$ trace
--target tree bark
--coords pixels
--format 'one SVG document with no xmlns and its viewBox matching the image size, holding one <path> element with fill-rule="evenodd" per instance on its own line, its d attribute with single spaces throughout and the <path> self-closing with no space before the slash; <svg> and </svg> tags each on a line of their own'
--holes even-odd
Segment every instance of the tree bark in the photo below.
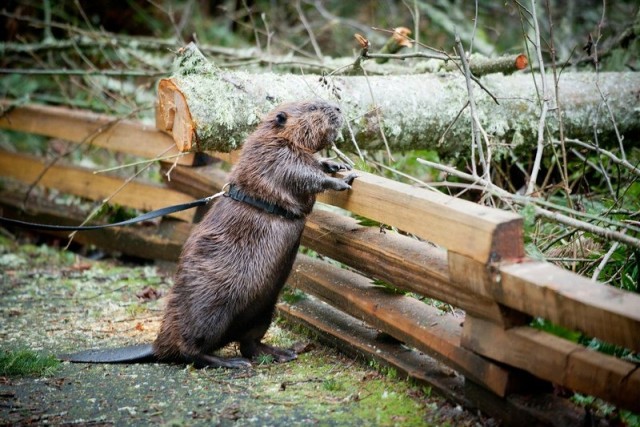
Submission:
<svg viewBox="0 0 640 427">
<path fill-rule="evenodd" d="M 281 102 L 319 97 L 339 102 L 350 125 L 344 127 L 340 147 L 353 147 L 355 139 L 360 149 L 376 150 L 384 147 L 381 135 L 383 130 L 392 151 L 420 149 L 435 149 L 443 156 L 460 153 L 470 147 L 471 129 L 469 111 L 462 111 L 469 100 L 464 77 L 458 73 L 382 76 L 329 76 L 234 72 L 222 71 L 209 62 L 192 43 L 178 53 L 175 76 L 159 81 L 157 128 L 171 132 L 180 150 L 231 151 L 238 148 L 263 115 Z M 601 147 L 615 139 L 614 125 L 603 103 L 604 95 L 612 111 L 619 131 L 628 141 L 640 133 L 640 121 L 637 110 L 640 87 L 640 73 L 631 72 L 619 73 L 563 72 L 558 86 L 563 104 L 564 132 L 568 137 L 591 140 L 596 130 Z M 535 144 L 541 103 L 538 97 L 539 75 L 519 73 L 511 76 L 496 74 L 481 77 L 481 84 L 499 101 L 498 106 L 484 90 L 474 90 L 479 118 L 496 152 L 505 146 L 528 148 Z M 547 130 L 557 136 L 558 124 L 554 114 L 547 122 Z"/>
</svg>

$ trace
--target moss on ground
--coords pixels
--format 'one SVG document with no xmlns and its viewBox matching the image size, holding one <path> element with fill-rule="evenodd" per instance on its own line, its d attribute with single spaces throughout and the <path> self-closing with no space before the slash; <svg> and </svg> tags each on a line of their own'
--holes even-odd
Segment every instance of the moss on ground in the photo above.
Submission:
<svg viewBox="0 0 640 427">
<path fill-rule="evenodd" d="M 484 421 L 409 383 L 395 378 L 393 370 L 381 372 L 360 361 L 347 358 L 332 349 L 317 344 L 307 335 L 281 321 L 275 322 L 268 333 L 268 343 L 289 347 L 299 342 L 314 344 L 294 362 L 283 364 L 264 363 L 247 370 L 194 370 L 191 366 L 155 364 L 115 365 L 57 364 L 52 355 L 89 348 L 108 347 L 153 341 L 159 324 L 164 299 L 153 299 L 153 292 L 142 292 L 146 287 L 165 294 L 171 285 L 171 271 L 165 272 L 154 266 L 130 266 L 111 261 L 95 261 L 46 245 L 18 244 L 8 238 L 0 238 L 0 354 L 9 358 L 0 367 L 17 366 L 20 359 L 29 370 L 0 372 L 0 424 L 23 424 L 38 423 L 205 425 L 308 425 L 476 425 Z M 222 353 L 237 354 L 236 348 L 231 346 Z"/>
<path fill-rule="evenodd" d="M 61 363 L 52 355 L 45 355 L 28 350 L 22 350 L 3 350 L 0 354 L 0 376 L 23 376 L 27 375 L 46 376 L 52 375 Z"/>
</svg>

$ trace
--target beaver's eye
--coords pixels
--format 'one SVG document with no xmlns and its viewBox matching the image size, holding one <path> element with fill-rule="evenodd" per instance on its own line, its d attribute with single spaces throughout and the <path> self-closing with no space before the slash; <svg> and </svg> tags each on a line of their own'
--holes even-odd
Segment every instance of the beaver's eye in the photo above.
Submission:
<svg viewBox="0 0 640 427">
<path fill-rule="evenodd" d="M 317 109 L 318 108 L 314 105 L 312 105 L 309 107 L 309 111 L 316 111 Z"/>
<path fill-rule="evenodd" d="M 286 113 L 282 112 L 279 112 L 276 116 L 276 123 L 280 126 L 284 126 L 287 120 L 287 116 Z"/>
</svg>

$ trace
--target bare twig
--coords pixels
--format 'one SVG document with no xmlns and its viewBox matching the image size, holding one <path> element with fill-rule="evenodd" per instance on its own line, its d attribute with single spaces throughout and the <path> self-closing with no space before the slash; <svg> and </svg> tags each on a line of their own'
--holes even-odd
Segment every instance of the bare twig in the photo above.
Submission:
<svg viewBox="0 0 640 427">
<path fill-rule="evenodd" d="M 261 14 L 261 19 L 265 27 L 265 31 L 267 35 L 267 44 L 266 48 L 268 57 L 271 58 L 271 45 L 273 34 L 269 27 L 268 22 L 264 13 Z M 273 63 L 270 59 L 268 62 L 269 71 L 272 71 L 272 67 Z"/>
<path fill-rule="evenodd" d="M 547 90 L 546 78 L 541 46 L 541 38 L 539 26 L 536 13 L 536 0 L 531 0 L 531 11 L 535 34 L 535 43 L 536 51 L 541 78 L 542 96 L 542 109 L 539 121 L 536 153 L 532 170 L 526 192 L 527 195 L 531 195 L 535 190 L 536 183 L 542 160 L 542 156 L 544 147 L 544 133 L 546 121 L 546 116 L 549 109 L 549 100 Z"/>
<path fill-rule="evenodd" d="M 611 152 L 607 150 L 603 149 L 598 146 L 591 145 L 577 139 L 566 139 L 566 142 L 585 148 L 595 151 L 599 154 L 602 154 L 618 165 L 624 166 L 626 168 L 632 173 L 636 175 L 640 176 L 640 168 L 633 165 L 625 159 L 621 159 Z M 558 143 L 555 140 L 554 143 Z"/>
<path fill-rule="evenodd" d="M 426 160 L 418 158 L 418 162 L 457 177 L 483 186 L 486 190 L 508 202 L 512 202 L 523 206 L 531 204 L 534 208 L 535 214 L 565 225 L 594 234 L 607 239 L 621 242 L 633 247 L 640 249 L 640 239 L 629 236 L 622 232 L 605 228 L 580 220 L 570 217 L 561 213 L 550 211 L 535 205 L 543 202 L 538 198 L 515 195 L 487 181 L 480 177 L 474 177 L 457 169 Z M 620 228 L 629 229 L 625 224 L 619 223 Z M 602 217 L 597 217 L 599 221 L 604 221 Z"/>
<path fill-rule="evenodd" d="M 319 45 L 318 44 L 314 34 L 309 23 L 306 18 L 300 4 L 300 0 L 296 0 L 295 5 L 296 10 L 303 25 L 309 37 L 311 43 L 314 49 L 315 53 L 321 63 L 323 60 L 323 56 Z"/>
<path fill-rule="evenodd" d="M 455 118 L 449 123 L 447 127 L 444 131 L 439 140 L 438 144 L 442 144 L 444 141 L 446 136 L 450 130 L 455 124 L 464 111 L 469 105 L 469 101 L 467 99 L 467 101 L 463 107 L 459 110 Z"/>
<path fill-rule="evenodd" d="M 444 51 L 427 45 L 423 43 L 418 42 L 417 40 L 412 38 L 408 36 L 405 36 L 406 39 L 424 48 L 437 53 L 441 55 L 444 57 L 450 58 L 448 54 Z M 395 33 L 394 32 L 393 28 L 392 30 L 381 28 L 375 27 L 371 27 L 373 30 L 390 34 L 391 34 Z M 459 58 L 454 58 L 457 59 Z"/>
<path fill-rule="evenodd" d="M 153 164 L 155 163 L 151 162 L 145 165 L 133 174 L 126 179 L 112 194 L 102 200 L 98 206 L 94 208 L 80 225 L 81 226 L 85 225 L 89 221 L 101 210 L 103 206 L 107 204 L 110 200 L 118 194 L 134 179 Z M 69 235 L 69 239 L 67 243 L 66 248 L 71 244 L 75 235 L 78 231 L 74 231 Z M 172 145 L 161 153 L 160 153 L 158 157 L 161 157 L 175 147 Z"/>
<path fill-rule="evenodd" d="M 469 45 L 469 55 L 471 55 L 473 51 L 473 46 L 477 29 L 478 15 L 478 0 L 475 0 L 475 13 L 473 22 L 474 22 L 471 38 Z"/>
<path fill-rule="evenodd" d="M 382 117 L 380 114 L 379 108 L 377 105 L 373 92 L 372 88 L 370 84 L 366 70 L 362 69 L 362 70 L 366 79 L 367 84 L 369 91 L 372 103 L 374 106 L 374 110 L 378 123 L 378 127 L 386 149 L 388 157 L 393 162 L 393 156 L 390 149 L 384 130 Z"/>
<path fill-rule="evenodd" d="M 323 18 L 333 24 L 340 24 L 351 27 L 362 33 L 366 33 L 370 27 L 362 24 L 354 19 L 349 19 L 341 16 L 335 15 L 330 12 L 326 9 L 322 0 L 316 0 L 314 1 L 306 1 L 307 4 L 312 4 Z"/>
<path fill-rule="evenodd" d="M 592 281 L 597 281 L 602 271 L 613 255 L 619 246 L 620 242 L 617 241 L 612 244 L 610 248 L 602 259 L 601 261 L 595 269 L 592 276 Z"/>
<path fill-rule="evenodd" d="M 472 135 L 471 157 L 472 165 L 473 175 L 478 177 L 475 162 L 475 147 L 478 151 L 478 156 L 483 167 L 482 177 L 488 179 L 490 178 L 489 170 L 487 160 L 484 155 L 484 151 L 482 146 L 481 129 L 481 125 L 477 116 L 477 112 L 474 95 L 473 94 L 473 86 L 471 82 L 469 67 L 460 38 L 456 34 L 456 49 L 462 63 L 468 93 L 470 114 L 471 115 Z"/>
<path fill-rule="evenodd" d="M 164 156 L 152 158 L 130 163 L 102 169 L 96 170 L 91 173 L 96 174 L 104 173 L 144 164 L 153 163 L 157 161 L 164 161 L 174 159 L 178 159 L 188 154 L 190 154 L 186 152 L 180 153 L 168 156 Z M 174 143 L 170 148 L 174 146 Z"/>
<path fill-rule="evenodd" d="M 578 151 L 574 148 L 572 148 L 571 151 L 576 157 L 590 166 L 595 170 L 601 174 L 602 174 L 605 179 L 607 186 L 612 197 L 614 200 L 616 197 L 616 195 L 611 184 L 611 181 L 608 175 L 601 162 L 599 161 L 600 165 L 596 165 L 596 164 L 589 160 Z"/>
<path fill-rule="evenodd" d="M 332 145 L 331 150 L 335 152 L 338 157 L 339 158 L 346 164 L 347 164 L 353 167 L 355 164 L 353 161 L 340 150 L 335 145 Z"/>
<path fill-rule="evenodd" d="M 355 135 L 351 126 L 350 120 L 346 120 L 346 125 L 352 142 L 360 159 L 363 161 L 365 160 L 363 155 L 355 138 Z"/>
<path fill-rule="evenodd" d="M 381 163 L 374 160 L 368 161 L 376 166 L 391 172 L 406 179 L 411 181 L 421 187 L 427 188 L 433 191 L 436 191 L 434 187 L 429 184 L 424 182 L 424 181 L 391 167 L 385 165 Z"/>
<path fill-rule="evenodd" d="M 0 68 L 0 74 L 40 75 L 44 76 L 51 75 L 62 75 L 71 76 L 75 75 L 82 76 L 91 76 L 96 75 L 114 77 L 158 77 L 171 75 L 169 71 L 154 72 L 142 70 L 103 70 L 95 69 L 91 70 L 81 69 L 24 69 Z"/>
<path fill-rule="evenodd" d="M 556 63 L 556 55 L 554 39 L 552 14 L 550 8 L 550 4 L 549 0 L 546 0 L 547 17 L 549 25 L 550 51 L 551 62 L 555 88 L 555 101 L 556 107 L 555 111 L 558 122 L 562 164 L 560 169 L 563 186 L 568 203 L 572 208 L 571 194 L 569 184 L 569 180 L 567 158 L 567 154 L 565 145 L 564 128 L 564 123 L 560 99 L 559 80 Z"/>
<path fill-rule="evenodd" d="M 254 32 L 254 34 L 257 52 L 262 53 L 262 49 L 260 44 L 259 33 L 257 26 L 254 21 L 253 14 L 251 10 L 246 1 L 247 0 L 242 0 L 242 3 L 247 13 L 252 28 Z"/>
<path fill-rule="evenodd" d="M 450 58 L 445 55 L 427 53 L 425 52 L 414 52 L 410 53 L 397 53 L 393 54 L 377 53 L 367 53 L 366 57 L 373 59 L 381 58 L 388 59 L 396 59 L 401 60 L 413 58 L 437 59 L 446 61 Z M 458 59 L 457 57 L 453 57 L 454 59 Z"/>
</svg>

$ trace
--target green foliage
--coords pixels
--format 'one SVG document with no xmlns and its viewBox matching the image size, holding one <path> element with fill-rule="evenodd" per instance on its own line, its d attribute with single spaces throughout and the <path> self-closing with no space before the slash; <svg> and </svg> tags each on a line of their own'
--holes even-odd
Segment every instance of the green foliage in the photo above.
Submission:
<svg viewBox="0 0 640 427">
<path fill-rule="evenodd" d="M 589 348 L 599 352 L 614 356 L 621 358 L 624 358 L 634 363 L 640 363 L 640 355 L 629 350 L 609 343 L 604 342 L 594 338 L 581 337 L 580 343 L 585 345 Z"/>
<path fill-rule="evenodd" d="M 379 228 L 383 226 L 383 224 L 377 221 L 355 214 L 353 214 L 353 216 L 357 221 L 358 225 L 364 226 L 367 227 L 379 227 Z"/>
<path fill-rule="evenodd" d="M 132 304 L 131 304 L 126 307 L 126 311 L 129 316 L 134 317 L 138 316 L 148 311 L 147 307 L 144 306 L 138 303 L 134 303 Z"/>
<path fill-rule="evenodd" d="M 371 283 L 377 288 L 385 292 L 385 293 L 397 295 L 404 295 L 408 293 L 404 291 L 400 289 L 399 289 L 383 280 L 377 279 L 373 279 Z"/>
<path fill-rule="evenodd" d="M 529 325 L 535 328 L 544 331 L 572 342 L 583 345 L 595 351 L 621 358 L 626 359 L 634 363 L 640 363 L 640 355 L 622 347 L 604 342 L 595 338 L 588 337 L 579 332 L 570 330 L 541 318 L 535 318 Z"/>
<path fill-rule="evenodd" d="M 47 151 L 48 145 L 48 138 L 39 135 L 19 132 L 2 129 L 0 131 L 0 148 L 6 149 L 8 146 L 11 150 L 15 150 L 36 155 L 44 155 Z"/>
<path fill-rule="evenodd" d="M 535 318 L 530 325 L 535 328 L 549 333 L 556 336 L 563 338 L 575 343 L 579 342 L 583 336 L 580 332 L 572 331 L 541 318 Z"/>
<path fill-rule="evenodd" d="M 46 376 L 51 375 L 58 367 L 61 363 L 52 355 L 45 355 L 29 350 L 2 350 L 0 353 L 0 376 L 29 376 L 33 375 Z"/>
<path fill-rule="evenodd" d="M 368 162 L 362 160 L 362 159 L 359 158 L 355 160 L 355 169 L 357 169 L 365 172 L 372 173 L 373 171 L 372 167 L 370 166 Z"/>
<path fill-rule="evenodd" d="M 438 163 L 440 163 L 440 157 L 437 151 L 433 150 L 414 150 L 406 153 L 394 154 L 394 162 L 390 165 L 392 169 L 400 171 L 425 182 L 437 181 L 440 172 L 417 161 L 418 158 Z M 385 175 L 390 178 L 403 181 L 402 177 L 390 171 L 384 171 Z"/>
<path fill-rule="evenodd" d="M 333 378 L 328 378 L 324 380 L 323 381 L 322 386 L 324 390 L 329 391 L 339 391 L 343 390 L 343 386 L 340 382 Z"/>
<path fill-rule="evenodd" d="M 275 360 L 273 355 L 267 354 L 260 354 L 256 357 L 256 361 L 260 366 L 272 364 Z"/>
<path fill-rule="evenodd" d="M 525 237 L 525 243 L 530 243 L 532 234 L 535 232 L 536 226 L 535 206 L 532 204 L 528 204 L 520 209 L 518 213 L 523 217 Z"/>
<path fill-rule="evenodd" d="M 289 304 L 294 304 L 298 302 L 307 298 L 307 294 L 301 290 L 297 288 L 291 288 L 287 286 L 282 293 L 281 297 L 283 301 Z"/>
</svg>

